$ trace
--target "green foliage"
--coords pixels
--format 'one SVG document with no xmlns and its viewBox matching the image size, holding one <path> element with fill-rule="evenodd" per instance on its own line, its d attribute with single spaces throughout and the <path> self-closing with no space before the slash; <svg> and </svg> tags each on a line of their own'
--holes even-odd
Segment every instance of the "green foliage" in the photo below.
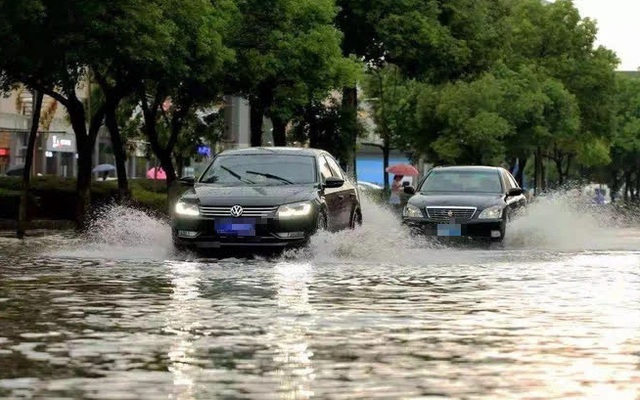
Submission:
<svg viewBox="0 0 640 400">
<path fill-rule="evenodd" d="M 268 116 L 277 118 L 286 122 L 295 116 L 301 114 L 301 108 L 316 100 L 325 99 L 330 90 L 341 86 L 346 82 L 355 82 L 359 66 L 353 59 L 343 57 L 340 46 L 343 34 L 332 25 L 336 11 L 333 0 L 239 0 L 238 4 L 242 17 L 233 36 L 232 45 L 237 54 L 237 62 L 231 71 L 229 90 L 246 96 L 264 108 Z"/>
<path fill-rule="evenodd" d="M 405 138 L 419 135 L 415 121 L 416 99 L 418 86 L 416 81 L 412 79 L 407 79 L 397 66 L 389 63 L 380 67 L 371 68 L 363 81 L 363 93 L 369 100 L 373 120 L 376 126 L 376 133 L 381 137 L 383 141 L 392 147 L 404 149 L 408 146 Z"/>
<path fill-rule="evenodd" d="M 34 177 L 30 190 L 31 196 L 29 211 L 30 218 L 41 219 L 52 219 L 75 220 L 74 209 L 76 200 L 75 193 L 76 180 L 53 177 Z M 134 206 L 162 215 L 166 215 L 167 205 L 167 199 L 166 186 L 161 185 L 154 191 L 153 182 L 149 180 L 135 180 L 131 182 L 132 194 L 132 201 Z M 21 180 L 17 178 L 0 178 L 0 218 L 17 219 Z M 116 200 L 118 190 L 116 181 L 108 181 L 104 182 L 98 182 L 92 186 L 92 205 L 97 208 Z"/>
</svg>

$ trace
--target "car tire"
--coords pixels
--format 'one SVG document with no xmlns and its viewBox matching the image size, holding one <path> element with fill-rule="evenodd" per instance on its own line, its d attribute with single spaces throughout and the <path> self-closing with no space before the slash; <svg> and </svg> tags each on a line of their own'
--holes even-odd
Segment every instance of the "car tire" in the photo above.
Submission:
<svg viewBox="0 0 640 400">
<path fill-rule="evenodd" d="M 328 220 L 325 212 L 321 210 L 318 214 L 316 229 L 316 232 L 320 232 L 329 230 L 328 229 Z"/>
<path fill-rule="evenodd" d="M 362 226 L 362 216 L 361 212 L 359 208 L 354 208 L 350 220 L 350 229 L 355 229 L 357 225 L 358 226 Z"/>
</svg>

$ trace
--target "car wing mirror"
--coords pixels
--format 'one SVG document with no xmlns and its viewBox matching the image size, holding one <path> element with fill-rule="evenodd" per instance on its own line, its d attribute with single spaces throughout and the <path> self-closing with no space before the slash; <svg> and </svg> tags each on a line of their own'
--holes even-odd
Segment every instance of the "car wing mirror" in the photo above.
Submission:
<svg viewBox="0 0 640 400">
<path fill-rule="evenodd" d="M 343 186 L 345 182 L 344 180 L 336 177 L 327 177 L 323 185 L 326 188 L 339 188 Z"/>
<path fill-rule="evenodd" d="M 194 186 L 195 182 L 195 177 L 193 176 L 187 176 L 189 177 L 184 177 L 179 179 L 179 183 L 182 185 L 187 186 Z"/>
<path fill-rule="evenodd" d="M 410 185 L 402 187 L 405 194 L 412 195 L 416 193 L 416 189 L 412 186 Z"/>
<path fill-rule="evenodd" d="M 518 196 L 522 194 L 523 194 L 523 189 L 519 188 L 512 188 L 508 191 L 507 195 L 511 197 L 512 196 Z"/>
</svg>

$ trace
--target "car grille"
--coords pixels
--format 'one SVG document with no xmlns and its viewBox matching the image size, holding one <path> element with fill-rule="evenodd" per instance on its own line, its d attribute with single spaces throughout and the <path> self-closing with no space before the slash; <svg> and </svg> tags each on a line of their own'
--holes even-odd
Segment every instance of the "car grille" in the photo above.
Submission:
<svg viewBox="0 0 640 400">
<path fill-rule="evenodd" d="M 477 208 L 473 207 L 427 207 L 427 214 L 429 218 L 435 220 L 440 221 L 444 221 L 449 222 L 452 218 L 456 221 L 463 221 L 471 219 L 476 212 Z M 449 212 L 451 212 L 452 216 L 449 216 Z"/>
<path fill-rule="evenodd" d="M 202 216 L 206 218 L 223 217 L 231 217 L 231 210 L 232 206 L 200 206 L 199 209 Z M 267 217 L 276 211 L 279 207 L 243 207 L 243 212 L 241 217 L 248 217 L 263 218 Z"/>
</svg>

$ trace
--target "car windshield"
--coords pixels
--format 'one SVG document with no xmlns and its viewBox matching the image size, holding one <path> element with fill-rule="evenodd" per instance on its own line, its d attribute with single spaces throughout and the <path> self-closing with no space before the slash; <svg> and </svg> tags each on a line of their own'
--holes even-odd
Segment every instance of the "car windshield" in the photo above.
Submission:
<svg viewBox="0 0 640 400">
<path fill-rule="evenodd" d="M 201 177 L 200 182 L 228 186 L 251 185 L 279 185 L 302 184 L 311 184 L 316 182 L 315 158 L 311 156 L 289 155 L 266 155 L 222 155 L 217 157 Z"/>
<path fill-rule="evenodd" d="M 502 193 L 502 188 L 499 173 L 495 171 L 461 170 L 451 170 L 447 171 L 434 171 L 427 177 L 420 190 L 422 192 L 451 192 L 474 193 Z"/>
</svg>

